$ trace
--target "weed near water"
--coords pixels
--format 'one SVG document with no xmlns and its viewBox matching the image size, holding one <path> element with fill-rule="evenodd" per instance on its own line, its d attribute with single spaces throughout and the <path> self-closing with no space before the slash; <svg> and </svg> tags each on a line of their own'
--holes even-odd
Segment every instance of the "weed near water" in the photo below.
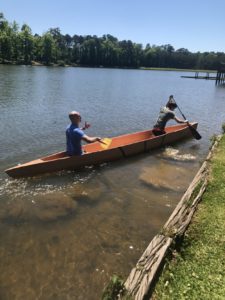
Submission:
<svg viewBox="0 0 225 300">
<path fill-rule="evenodd" d="M 125 288 L 123 279 L 119 276 L 115 275 L 113 275 L 110 280 L 108 284 L 104 290 L 102 296 L 102 300 L 115 300 L 119 299 L 119 295 L 120 295 L 121 298 L 120 299 L 126 300 L 132 300 L 132 297 L 127 295 L 126 294 L 126 290 Z"/>
</svg>

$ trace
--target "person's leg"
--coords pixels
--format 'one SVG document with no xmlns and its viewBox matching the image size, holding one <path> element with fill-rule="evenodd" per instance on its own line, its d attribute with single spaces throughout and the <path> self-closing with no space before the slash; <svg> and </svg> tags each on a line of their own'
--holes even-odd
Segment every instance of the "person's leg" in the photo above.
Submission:
<svg viewBox="0 0 225 300">
<path fill-rule="evenodd" d="M 159 136 L 164 134 L 167 133 L 163 130 L 157 129 L 153 129 L 152 131 L 155 136 Z"/>
</svg>

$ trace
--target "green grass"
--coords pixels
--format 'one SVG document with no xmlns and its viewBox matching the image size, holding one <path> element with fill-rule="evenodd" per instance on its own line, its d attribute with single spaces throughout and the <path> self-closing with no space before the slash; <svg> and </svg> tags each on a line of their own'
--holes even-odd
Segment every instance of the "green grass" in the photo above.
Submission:
<svg viewBox="0 0 225 300">
<path fill-rule="evenodd" d="M 102 295 L 101 300 L 119 300 L 117 299 L 126 300 L 134 300 L 134 298 L 132 296 L 128 295 L 126 289 L 124 285 L 124 280 L 119 276 L 114 274 L 111 278 L 108 284 L 103 291 Z M 120 299 L 119 297 L 120 295 Z"/>
<path fill-rule="evenodd" d="M 204 194 L 202 201 L 199 205 L 198 210 L 188 230 L 185 235 L 184 240 L 179 253 L 174 252 L 173 258 L 166 263 L 164 270 L 160 278 L 153 295 L 153 299 L 161 300 L 166 299 L 172 300 L 173 299 L 197 299 L 212 300 L 216 299 L 220 300 L 225 299 L 225 137 L 224 135 L 212 160 L 211 165 L 210 181 Z"/>
</svg>

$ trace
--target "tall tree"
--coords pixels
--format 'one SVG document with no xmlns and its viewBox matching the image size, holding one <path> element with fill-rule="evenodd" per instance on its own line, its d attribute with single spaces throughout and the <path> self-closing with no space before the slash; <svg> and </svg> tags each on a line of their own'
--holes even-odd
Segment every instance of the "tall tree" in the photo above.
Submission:
<svg viewBox="0 0 225 300">
<path fill-rule="evenodd" d="M 34 38 L 32 34 L 31 28 L 26 24 L 25 24 L 21 27 L 21 31 L 19 34 L 19 39 L 21 50 L 22 57 L 24 61 L 25 64 L 29 64 L 33 58 L 34 44 Z"/>
<path fill-rule="evenodd" d="M 68 54 L 67 51 L 68 50 L 66 38 L 61 33 L 60 29 L 58 27 L 56 28 L 50 28 L 48 32 L 53 38 L 55 43 L 56 49 L 56 54 L 55 52 L 56 58 L 55 56 L 56 61 L 60 60 L 63 61 Z"/>
<path fill-rule="evenodd" d="M 41 44 L 42 50 L 42 61 L 46 64 L 48 65 L 52 63 L 56 62 L 56 55 L 57 49 L 54 38 L 53 39 L 52 35 L 48 32 L 44 34 L 42 38 L 42 46 Z"/>
<path fill-rule="evenodd" d="M 168 44 L 159 46 L 147 44 L 144 50 L 141 44 L 136 44 L 129 40 L 124 40 L 120 41 L 115 37 L 107 33 L 101 37 L 86 35 L 88 36 L 75 35 L 71 36 L 68 34 L 63 35 L 58 27 L 50 29 L 41 36 L 37 34 L 33 35 L 30 27 L 25 23 L 20 30 L 18 25 L 15 21 L 11 24 L 4 18 L 4 14 L 0 12 L 0 62 L 5 63 L 20 63 L 29 64 L 32 60 L 36 60 L 45 64 L 58 63 L 62 65 L 66 64 L 70 64 L 94 66 L 124 67 L 137 68 L 141 66 L 146 67 L 160 67 L 187 68 L 210 69 L 217 69 L 221 62 L 225 61 L 225 53 L 219 52 L 191 53 L 187 48 L 181 48 L 175 51 L 172 45 Z"/>
<path fill-rule="evenodd" d="M 4 14 L 2 13 L 0 13 L 0 58 L 4 61 L 2 62 L 9 61 L 12 59 L 13 51 L 12 39 L 11 34 L 12 36 L 12 30 L 9 25 L 8 21 L 4 18 Z"/>
</svg>

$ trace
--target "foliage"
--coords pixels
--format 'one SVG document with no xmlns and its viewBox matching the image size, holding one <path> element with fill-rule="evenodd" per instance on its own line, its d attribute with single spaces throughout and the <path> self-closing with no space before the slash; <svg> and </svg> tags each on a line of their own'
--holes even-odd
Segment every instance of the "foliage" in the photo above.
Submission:
<svg viewBox="0 0 225 300">
<path fill-rule="evenodd" d="M 192 224 L 186 234 L 184 240 L 180 253 L 176 253 L 173 259 L 167 263 L 157 285 L 152 299 L 157 300 L 162 300 L 166 299 L 170 300 L 177 299 L 224 299 L 225 291 L 225 279 L 224 275 L 225 269 L 224 257 L 225 241 L 224 237 L 225 225 L 224 219 L 225 203 L 225 174 L 224 170 L 225 162 L 225 135 L 224 135 L 212 160 L 210 181 L 199 207 L 198 212 L 194 219 Z"/>
<path fill-rule="evenodd" d="M 109 283 L 106 287 L 103 292 L 102 299 L 103 300 L 117 300 L 119 297 L 119 295 L 124 295 L 125 291 L 124 283 L 122 279 L 118 276 L 117 275 L 113 275 Z M 124 298 L 122 299 L 126 299 L 128 300 L 128 298 Z"/>
<path fill-rule="evenodd" d="M 222 130 L 224 134 L 225 132 L 225 123 L 222 124 Z"/>
<path fill-rule="evenodd" d="M 216 134 L 213 134 L 210 138 L 211 143 L 210 150 L 211 148 L 216 141 L 217 141 L 218 137 Z"/>
<path fill-rule="evenodd" d="M 76 65 L 83 66 L 135 68 L 143 67 L 150 68 L 170 68 L 189 69 L 216 70 L 221 61 L 225 61 L 225 53 L 219 52 L 190 53 L 188 49 L 182 48 L 175 50 L 172 45 L 168 44 L 159 46 L 147 44 L 145 48 L 140 44 L 135 43 L 129 40 L 124 40 L 120 41 L 115 37 L 109 34 L 104 35 L 100 37 L 88 35 L 85 36 L 77 35 L 62 34 L 59 28 L 51 28 L 41 36 L 37 34 L 33 35 L 31 29 L 27 24 L 23 24 L 20 30 L 18 25 L 15 21 L 11 24 L 5 19 L 3 13 L 0 13 L 0 62 L 5 63 L 17 63 L 30 64 L 33 60 L 48 65 L 60 63 L 62 65 Z"/>
</svg>

